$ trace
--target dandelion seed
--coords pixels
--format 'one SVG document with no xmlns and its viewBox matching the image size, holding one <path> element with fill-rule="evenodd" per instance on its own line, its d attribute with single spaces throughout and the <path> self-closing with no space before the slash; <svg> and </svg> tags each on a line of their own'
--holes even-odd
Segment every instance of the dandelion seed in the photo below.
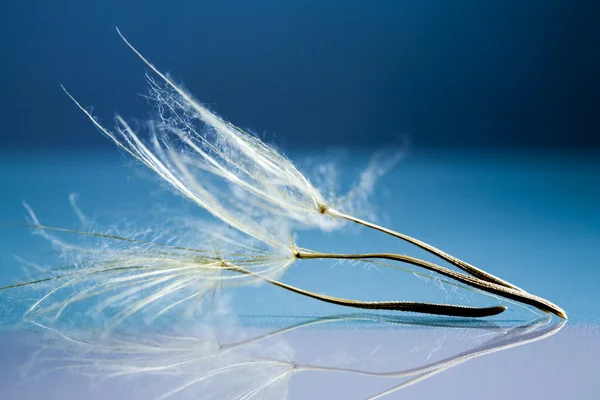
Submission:
<svg viewBox="0 0 600 400">
<path fill-rule="evenodd" d="M 383 153 L 373 158 L 366 170 L 362 173 L 356 187 L 340 198 L 327 201 L 317 188 L 284 156 L 257 138 L 226 121 L 210 111 L 146 60 L 140 53 L 123 38 L 127 43 L 161 79 L 161 84 L 148 75 L 150 90 L 148 98 L 156 104 L 158 115 L 154 121 L 149 122 L 150 143 L 146 145 L 121 117 L 117 117 L 117 127 L 115 132 L 106 129 L 68 93 L 67 93 L 103 133 L 118 145 L 153 170 L 167 183 L 221 220 L 245 233 L 263 240 L 273 240 L 273 235 L 266 234 L 261 226 L 266 221 L 276 219 L 278 224 L 285 219 L 304 226 L 331 230 L 343 224 L 342 219 L 327 218 L 331 201 L 350 210 L 352 202 L 365 197 L 372 189 L 375 180 L 391 167 L 399 159 L 397 154 L 384 157 Z M 208 183 L 215 177 L 230 184 L 230 191 L 224 191 Z M 245 218 L 249 213 L 255 218 Z M 254 223 L 256 219 L 262 220 L 259 224 Z"/>
<path fill-rule="evenodd" d="M 394 310 L 457 316 L 483 317 L 498 314 L 506 309 L 502 306 L 486 307 L 482 308 L 403 301 L 358 301 L 320 294 L 286 284 L 277 280 L 295 261 L 307 258 L 333 258 L 355 260 L 363 258 L 351 255 L 331 255 L 300 250 L 293 245 L 275 252 L 268 249 L 258 249 L 238 243 L 226 251 L 217 252 L 164 244 L 92 232 L 73 231 L 36 225 L 37 229 L 44 230 L 44 237 L 70 254 L 72 266 L 55 271 L 52 277 L 12 286 L 19 287 L 47 283 L 53 283 L 51 290 L 28 309 L 26 316 L 30 319 L 51 315 L 53 320 L 58 319 L 66 309 L 75 304 L 91 298 L 103 298 L 92 310 L 97 314 L 112 308 L 117 312 L 107 323 L 108 329 L 118 325 L 130 317 L 144 310 L 149 309 L 146 313 L 152 321 L 183 303 L 201 300 L 207 293 L 214 292 L 217 286 L 224 287 L 260 282 L 266 282 L 297 294 L 325 302 L 343 306 L 366 309 Z M 100 238 L 121 243 L 119 247 L 106 246 L 88 249 L 71 245 L 46 232 L 53 230 Z M 39 222 L 31 210 L 31 219 Z M 70 294 L 66 297 L 60 295 L 65 292 Z"/>
<path fill-rule="evenodd" d="M 23 284 L 13 285 L 17 287 L 50 284 L 50 290 L 30 307 L 24 315 L 29 319 L 48 317 L 56 321 L 69 307 L 92 298 L 100 300 L 90 311 L 97 316 L 108 309 L 116 310 L 106 326 L 116 326 L 132 316 L 148 309 L 148 313 L 154 319 L 181 305 L 202 299 L 218 287 L 236 286 L 242 284 L 252 284 L 265 279 L 276 280 L 296 260 L 290 249 L 259 249 L 238 239 L 233 246 L 231 241 L 223 240 L 216 230 L 196 236 L 200 244 L 204 240 L 208 247 L 220 247 L 219 251 L 201 250 L 100 233 L 76 231 L 42 226 L 30 207 L 26 205 L 37 231 L 60 251 L 67 264 L 64 268 L 50 270 L 50 277 Z M 62 231 L 100 239 L 107 243 L 88 247 L 81 245 L 75 246 L 53 235 L 52 231 Z M 235 264 L 246 273 L 242 274 L 223 267 L 225 259 Z"/>
<path fill-rule="evenodd" d="M 288 159 L 260 140 L 214 114 L 154 66 L 119 33 L 125 42 L 163 82 L 161 84 L 148 76 L 150 91 L 148 98 L 156 103 L 159 114 L 157 120 L 149 123 L 151 147 L 145 144 L 121 117 L 117 117 L 117 129 L 115 134 L 104 127 L 68 93 L 71 98 L 88 116 L 98 128 L 118 145 L 153 170 L 171 186 L 222 221 L 255 238 L 271 245 L 281 246 L 281 233 L 273 231 L 287 220 L 324 229 L 339 227 L 339 221 L 351 221 L 407 241 L 436 255 L 482 280 L 508 289 L 509 298 L 526 297 L 531 305 L 534 296 L 507 282 L 450 255 L 422 241 L 366 221 L 334 208 L 335 201 L 327 202 L 320 192 Z M 397 161 L 397 157 L 391 157 L 386 164 L 371 164 L 362 175 L 357 186 L 336 203 L 340 207 L 361 193 L 370 192 L 375 180 Z M 207 175 L 220 178 L 235 188 L 227 193 L 210 186 Z M 535 304 L 566 319 L 564 311 L 552 303 L 535 298 Z M 493 293 L 503 292 L 494 286 Z"/>
<path fill-rule="evenodd" d="M 367 309 L 394 310 L 467 317 L 480 317 L 494 315 L 504 311 L 507 307 L 499 306 L 481 308 L 405 301 L 357 301 L 319 294 L 280 282 L 276 279 L 297 260 L 308 259 L 332 259 L 349 262 L 381 258 L 404 262 L 422 267 L 483 291 L 526 303 L 541 309 L 548 309 L 554 305 L 543 299 L 480 280 L 413 257 L 390 254 L 339 254 L 321 253 L 298 248 L 292 243 L 273 252 L 272 245 L 266 250 L 242 245 L 243 241 L 223 241 L 238 250 L 215 252 L 179 246 L 172 246 L 108 234 L 76 231 L 42 226 L 29 206 L 25 205 L 36 228 L 42 231 L 41 235 L 63 251 L 72 252 L 76 257 L 72 262 L 73 267 L 62 270 L 60 275 L 14 286 L 22 286 L 50 282 L 60 282 L 26 311 L 26 316 L 47 314 L 53 311 L 55 321 L 72 304 L 94 297 L 104 296 L 117 290 L 124 290 L 120 293 L 112 295 L 95 307 L 97 314 L 109 307 L 122 309 L 112 319 L 111 326 L 117 325 L 133 315 L 170 297 L 168 304 L 150 318 L 153 320 L 178 305 L 190 300 L 201 301 L 207 292 L 214 292 L 217 286 L 227 286 L 257 282 L 263 281 L 295 293 L 332 304 Z M 47 232 L 54 230 L 123 242 L 127 247 L 114 249 L 106 247 L 87 249 L 64 242 Z M 47 303 L 66 290 L 75 292 L 65 300 Z M 214 230 L 202 236 L 212 238 L 209 243 L 218 242 Z M 420 275 L 431 279 L 438 280 L 434 275 Z M 184 294 L 187 288 L 193 289 L 192 294 Z"/>
<path fill-rule="evenodd" d="M 433 264 L 400 255 L 357 255 L 332 257 L 321 253 L 306 256 L 296 251 L 297 258 L 384 258 L 411 263 L 435 271 L 481 290 L 525 303 L 566 318 L 565 312 L 553 303 L 528 293 L 514 285 L 444 252 L 422 241 L 356 217 L 348 212 L 347 204 L 371 191 L 375 180 L 387 171 L 398 159 L 398 154 L 384 158 L 385 162 L 374 162 L 363 172 L 356 187 L 340 198 L 327 201 L 318 189 L 284 156 L 261 140 L 224 120 L 199 103 L 188 93 L 155 67 L 119 33 L 125 42 L 161 80 L 147 76 L 150 88 L 149 99 L 155 102 L 159 114 L 155 120 L 148 123 L 151 143 L 145 144 L 126 122 L 118 115 L 116 131 L 112 132 L 104 127 L 67 92 L 69 96 L 100 130 L 120 147 L 154 171 L 166 182 L 183 195 L 227 224 L 250 236 L 271 246 L 280 248 L 285 246 L 282 233 L 290 230 L 290 223 L 328 230 L 338 227 L 345 221 L 350 221 L 385 233 L 413 244 L 449 262 L 472 275 L 473 279 L 449 271 Z M 228 184 L 229 190 L 224 190 L 210 182 L 214 178 Z"/>
<path fill-rule="evenodd" d="M 340 220 L 351 221 L 407 241 L 436 255 L 479 278 L 514 289 L 519 288 L 419 240 L 350 215 L 342 209 L 336 210 L 333 205 L 344 206 L 359 194 L 365 194 L 371 191 L 375 181 L 395 164 L 400 157 L 397 153 L 387 157 L 376 157 L 362 174 L 358 185 L 342 198 L 328 203 L 321 194 L 289 160 L 265 143 L 212 113 L 146 59 L 117 29 L 118 33 L 124 41 L 162 81 L 162 86 L 149 77 L 151 91 L 150 98 L 156 101 L 161 123 L 159 127 L 163 135 L 159 140 L 155 134 L 151 136 L 157 154 L 164 155 L 160 142 L 166 147 L 173 148 L 169 136 L 176 136 L 187 146 L 183 153 L 195 156 L 183 159 L 178 152 L 171 151 L 168 158 L 162 157 L 163 164 L 156 164 L 156 158 L 119 116 L 117 120 L 123 128 L 119 129 L 123 142 L 104 128 L 76 102 L 101 130 L 119 145 L 156 171 L 169 183 L 186 194 L 177 177 L 183 175 L 191 179 L 188 166 L 192 165 L 222 178 L 257 198 L 253 205 L 264 209 L 268 214 L 277 214 L 288 219 L 327 230 L 340 226 Z M 214 203 L 210 197 L 203 207 L 228 223 L 226 214 L 221 216 L 206 206 Z M 169 173 L 165 173 L 165 166 L 176 165 L 175 169 L 167 167 Z M 194 180 L 192 186 L 203 192 Z M 194 127 L 196 122 L 200 124 L 199 128 Z"/>
</svg>

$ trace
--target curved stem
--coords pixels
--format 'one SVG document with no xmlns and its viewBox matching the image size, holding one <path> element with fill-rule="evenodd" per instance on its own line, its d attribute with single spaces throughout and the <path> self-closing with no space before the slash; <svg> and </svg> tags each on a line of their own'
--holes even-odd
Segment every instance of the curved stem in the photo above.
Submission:
<svg viewBox="0 0 600 400">
<path fill-rule="evenodd" d="M 567 319 L 566 312 L 558 306 L 540 297 L 518 290 L 477 278 L 466 275 L 424 260 L 404 255 L 387 253 L 374 253 L 350 254 L 307 252 L 298 251 L 296 256 L 300 259 L 387 259 L 412 264 L 440 274 L 483 291 L 495 294 L 516 301 L 533 306 L 543 311 L 552 313 L 562 318 Z"/>
<path fill-rule="evenodd" d="M 447 316 L 479 318 L 496 315 L 506 310 L 505 306 L 484 307 L 480 308 L 455 305 L 426 303 L 420 302 L 396 301 L 371 301 L 367 302 L 341 298 L 319 294 L 299 288 L 274 280 L 224 261 L 222 264 L 224 269 L 246 275 L 254 276 L 268 283 L 292 292 L 298 294 L 328 303 L 355 308 L 363 309 L 404 311 Z M 77 275 L 77 273 L 68 273 L 63 275 L 1 287 L 0 291 L 20 287 L 29 286 L 53 280 L 58 280 Z M 108 270 L 96 271 L 88 275 L 93 275 L 109 271 L 124 270 L 128 268 L 119 267 Z"/>
<path fill-rule="evenodd" d="M 433 254 L 478 278 L 490 282 L 516 290 L 525 292 L 518 287 L 504 280 L 486 272 L 445 252 L 427 243 L 407 235 L 349 215 L 345 214 L 333 209 L 327 209 L 327 213 L 335 217 L 339 217 L 379 231 L 400 239 L 412 244 L 432 254 Z"/>
<path fill-rule="evenodd" d="M 223 268 L 239 273 L 258 277 L 258 278 L 276 286 L 301 295 L 332 304 L 363 309 L 404 311 L 448 316 L 480 318 L 496 315 L 506 310 L 506 306 L 499 306 L 479 308 L 455 305 L 400 301 L 359 301 L 335 297 L 316 293 L 292 286 L 263 276 L 224 261 Z"/>
</svg>

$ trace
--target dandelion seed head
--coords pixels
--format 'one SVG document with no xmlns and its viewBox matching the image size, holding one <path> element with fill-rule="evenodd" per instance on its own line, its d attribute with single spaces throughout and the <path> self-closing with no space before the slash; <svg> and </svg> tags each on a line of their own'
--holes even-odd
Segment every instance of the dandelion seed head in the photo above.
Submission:
<svg viewBox="0 0 600 400">
<path fill-rule="evenodd" d="M 206 299 L 213 299 L 215 291 L 230 287 L 263 282 L 264 278 L 277 279 L 292 265 L 296 258 L 290 246 L 277 248 L 258 242 L 256 247 L 251 241 L 240 238 L 231 238 L 218 228 L 204 231 L 189 229 L 182 240 L 173 239 L 169 245 L 151 240 L 144 240 L 144 235 L 118 236 L 108 233 L 73 231 L 44 227 L 29 207 L 30 218 L 38 232 L 61 252 L 62 267 L 52 268 L 38 286 L 47 285 L 48 289 L 42 297 L 35 300 L 26 313 L 27 319 L 55 322 L 70 310 L 93 299 L 95 304 L 87 307 L 91 314 L 108 320 L 107 326 L 118 326 L 126 320 L 137 315 L 143 315 L 151 321 L 187 306 L 198 305 Z M 74 244 L 59 237 L 60 231 L 94 239 L 90 246 L 84 241 Z M 196 247 L 181 245 L 192 241 Z"/>
<path fill-rule="evenodd" d="M 123 149 L 151 169 L 171 187 L 225 223 L 254 238 L 280 247 L 281 229 L 289 231 L 292 227 L 313 228 L 328 230 L 339 228 L 344 222 L 332 209 L 333 204 L 342 210 L 351 211 L 361 205 L 372 190 L 374 182 L 398 159 L 394 156 L 381 163 L 381 156 L 373 159 L 355 186 L 343 196 L 336 197 L 330 189 L 327 198 L 283 154 L 254 136 L 223 119 L 199 102 L 172 79 L 155 67 L 121 35 L 126 43 L 159 78 L 146 74 L 150 92 L 145 97 L 154 105 L 155 117 L 146 124 L 148 139 L 143 140 L 122 117 L 117 117 L 117 126 L 113 132 L 103 126 L 84 108 L 71 97 L 101 131 Z"/>
</svg>

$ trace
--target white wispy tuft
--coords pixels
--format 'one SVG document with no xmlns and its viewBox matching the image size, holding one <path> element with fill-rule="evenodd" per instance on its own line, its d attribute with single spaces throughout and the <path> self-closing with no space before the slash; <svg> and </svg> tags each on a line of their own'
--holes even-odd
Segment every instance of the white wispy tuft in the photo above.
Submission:
<svg viewBox="0 0 600 400">
<path fill-rule="evenodd" d="M 150 138 L 144 141 L 122 117 L 116 116 L 117 125 L 113 131 L 106 128 L 67 92 L 70 97 L 101 131 L 119 146 L 156 173 L 167 184 L 226 224 L 268 246 L 278 254 L 284 254 L 285 263 L 272 266 L 268 258 L 261 271 L 270 279 L 272 269 L 278 273 L 287 269 L 296 256 L 300 258 L 385 258 L 413 264 L 434 271 L 478 289 L 525 303 L 566 318 L 564 310 L 549 301 L 529 293 L 508 282 L 457 258 L 425 242 L 357 217 L 357 206 L 364 204 L 376 181 L 391 168 L 400 157 L 400 153 L 393 151 L 376 155 L 367 168 L 360 176 L 355 187 L 343 196 L 336 196 L 334 191 L 330 189 L 328 198 L 282 154 L 259 139 L 221 118 L 197 101 L 186 91 L 154 66 L 119 33 L 125 42 L 160 79 L 147 75 L 150 91 L 147 97 L 155 106 L 158 114 L 145 125 Z M 345 255 L 301 252 L 294 247 L 290 234 L 292 228 L 298 226 L 331 230 L 340 226 L 347 220 L 406 241 L 437 256 L 472 275 L 472 277 L 408 256 L 389 254 L 367 254 Z M 419 311 L 448 315 L 461 314 L 465 308 L 418 303 Z M 243 260 L 237 263 L 237 270 L 228 267 L 232 264 L 223 264 L 221 269 L 253 277 L 251 270 L 247 275 Z M 203 261 L 194 263 L 203 270 L 214 269 L 211 264 L 215 258 L 209 257 Z M 346 305 L 358 303 L 320 296 L 322 300 Z M 484 314 L 502 312 L 506 307 L 491 307 Z M 288 287 L 289 290 L 316 298 L 315 294 Z M 387 307 L 381 302 L 377 304 L 362 303 L 361 307 Z M 394 301 L 393 307 L 411 307 Z M 137 260 L 152 264 L 152 260 L 143 259 Z M 220 259 L 220 263 L 229 263 L 228 259 Z M 271 282 L 283 288 L 287 285 Z M 176 260 L 168 260 L 172 264 L 177 265 Z M 135 260 L 136 252 L 129 257 Z"/>
<path fill-rule="evenodd" d="M 131 238 L 108 233 L 84 232 L 43 226 L 27 204 L 33 228 L 60 251 L 64 266 L 46 270 L 46 277 L 34 283 L 48 286 L 47 292 L 30 306 L 25 314 L 26 320 L 57 320 L 68 310 L 85 301 L 94 300 L 92 305 L 86 304 L 89 314 L 105 319 L 105 328 L 110 329 L 119 325 L 132 316 L 140 314 L 147 319 L 153 320 L 174 310 L 184 309 L 184 316 L 193 314 L 205 298 L 212 298 L 217 290 L 225 287 L 254 284 L 266 279 L 277 280 L 296 260 L 291 244 L 277 248 L 270 246 L 257 247 L 241 238 L 233 239 L 223 235 L 217 229 L 201 233 L 192 229 L 197 247 L 193 248 L 178 245 L 175 238 L 170 245 L 159 243 L 153 239 Z M 70 243 L 57 236 L 57 232 L 74 233 L 97 241 L 88 246 L 84 243 Z"/>
<path fill-rule="evenodd" d="M 270 244 L 278 243 L 282 233 L 277 229 L 283 224 L 332 230 L 345 223 L 342 218 L 332 218 L 327 211 L 334 205 L 348 212 L 354 211 L 353 203 L 364 205 L 366 197 L 372 190 L 375 181 L 389 169 L 400 157 L 400 152 L 381 153 L 373 157 L 353 189 L 344 195 L 326 199 L 318 189 L 282 154 L 259 139 L 221 118 L 197 101 L 181 87 L 151 64 L 121 35 L 124 41 L 159 77 L 159 82 L 147 74 L 150 91 L 148 97 L 155 105 L 158 115 L 146 124 L 150 140 L 145 143 L 123 118 L 116 116 L 117 125 L 114 131 L 105 128 L 67 92 L 70 97 L 88 116 L 101 131 L 123 149 L 157 173 L 162 179 L 182 194 L 226 223 L 249 235 Z M 223 182 L 229 185 L 223 190 Z M 219 182 L 213 185 L 215 177 Z"/>
</svg>

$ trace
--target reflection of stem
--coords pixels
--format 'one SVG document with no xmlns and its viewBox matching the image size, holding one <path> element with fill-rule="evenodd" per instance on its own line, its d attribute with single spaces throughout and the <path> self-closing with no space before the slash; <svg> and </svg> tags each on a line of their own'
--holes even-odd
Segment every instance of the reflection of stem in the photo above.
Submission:
<svg viewBox="0 0 600 400">
<path fill-rule="evenodd" d="M 310 326 L 329 323 L 357 321 L 363 321 L 369 323 L 398 325 L 409 327 L 428 327 L 487 330 L 505 333 L 504 329 L 494 323 L 480 321 L 416 318 L 393 316 L 389 317 L 364 314 L 343 314 L 332 316 L 315 318 L 292 325 L 252 338 L 241 341 L 215 346 L 216 353 L 209 353 L 181 361 L 178 359 L 188 353 L 194 352 L 188 347 L 169 347 L 165 349 L 171 352 L 175 352 L 179 355 L 160 358 L 167 363 L 159 366 L 137 369 L 134 373 L 155 373 L 196 363 L 205 359 L 223 357 L 229 352 L 293 331 Z M 88 352 L 111 353 L 117 351 L 129 356 L 143 354 L 145 349 L 149 353 L 162 352 L 161 347 L 142 347 L 122 348 L 116 348 L 106 347 L 94 341 L 77 339 L 71 337 L 57 330 L 37 322 L 31 321 L 36 326 L 53 333 L 68 343 L 86 348 Z M 356 371 L 322 367 L 312 367 L 313 370 L 321 369 L 325 371 L 361 373 L 363 371 Z M 277 360 L 256 360 L 257 364 L 286 364 L 286 362 Z M 110 378 L 133 372 L 120 371 L 109 374 Z M 86 364 L 78 364 L 78 368 L 87 367 L 93 367 L 94 363 L 90 361 Z M 54 368 L 46 373 L 72 368 L 68 366 Z M 302 366 L 299 370 L 309 370 L 309 366 Z M 230 369 L 226 368 L 222 371 Z"/>
<path fill-rule="evenodd" d="M 299 288 L 280 282 L 231 264 L 227 262 L 223 262 L 224 268 L 236 272 L 247 275 L 256 276 L 269 283 L 295 293 L 328 303 L 362 309 L 389 310 L 415 312 L 430 314 L 463 317 L 484 317 L 496 315 L 506 310 L 506 306 L 497 306 L 481 308 L 455 305 L 439 304 L 403 301 L 359 301 L 330 296 L 316 293 Z"/>
<path fill-rule="evenodd" d="M 331 253 L 307 252 L 297 251 L 297 258 L 303 259 L 385 259 L 403 262 L 422 267 L 428 270 L 433 271 L 483 291 L 491 293 L 527 304 L 535 307 L 543 311 L 553 313 L 562 318 L 566 319 L 566 314 L 561 308 L 545 299 L 528 293 L 523 291 L 514 289 L 469 276 L 423 260 L 405 255 L 386 253 L 347 254 Z"/>
<path fill-rule="evenodd" d="M 327 317 L 321 317 L 297 323 L 275 331 L 270 332 L 260 336 L 242 341 L 219 346 L 221 350 L 234 349 L 247 344 L 254 343 L 305 327 L 337 322 L 362 321 L 373 323 L 381 323 L 412 327 L 428 327 L 451 328 L 466 329 L 464 328 L 487 330 L 498 332 L 504 332 L 504 329 L 494 323 L 483 322 L 481 323 L 474 323 L 467 320 L 429 320 L 421 318 L 417 319 L 402 317 L 383 317 L 366 314 L 343 314 Z"/>
<path fill-rule="evenodd" d="M 555 334 L 565 325 L 566 321 L 561 322 L 542 328 L 552 320 L 548 317 L 543 317 L 534 321 L 511 329 L 499 337 L 495 337 L 482 345 L 439 361 L 414 368 L 391 372 L 373 372 L 355 369 L 295 364 L 294 372 L 310 371 L 321 372 L 347 373 L 380 378 L 400 378 L 419 375 L 408 381 L 370 397 L 366 400 L 373 400 L 383 397 L 429 378 L 472 359 L 515 347 L 535 342 L 549 337 Z"/>
<path fill-rule="evenodd" d="M 517 290 L 521 291 L 521 289 L 514 285 L 459 259 L 439 249 L 422 241 L 407 235 L 349 215 L 345 214 L 333 209 L 327 209 L 328 213 L 333 216 L 342 218 L 379 231 L 400 239 L 417 246 L 426 251 L 439 257 L 444 260 L 469 273 L 486 281 Z"/>
<path fill-rule="evenodd" d="M 543 328 L 536 332 L 535 325 L 546 324 L 550 321 L 542 319 L 537 320 L 531 327 L 527 324 L 523 326 L 514 328 L 507 333 L 507 337 L 493 338 L 488 342 L 471 350 L 441 361 L 430 366 L 428 371 L 423 370 L 422 374 L 402 384 L 370 397 L 366 400 L 374 400 L 390 394 L 427 379 L 448 369 L 475 358 L 511 348 L 535 342 L 549 337 L 557 333 L 565 325 L 566 321 L 562 321 L 550 326 Z M 435 369 L 430 368 L 435 365 Z"/>
<path fill-rule="evenodd" d="M 531 323 L 513 328 L 499 337 L 496 337 L 485 343 L 472 349 L 449 358 L 419 367 L 395 372 L 388 372 L 382 373 L 365 371 L 361 370 L 307 365 L 298 365 L 297 369 L 301 370 L 343 372 L 352 373 L 369 376 L 391 378 L 399 378 L 428 372 L 442 368 L 447 368 L 475 357 L 485 355 L 498 350 L 498 346 L 502 349 L 513 347 L 515 342 L 521 344 L 520 338 L 527 335 L 532 331 L 550 322 L 550 318 L 544 318 L 542 317 Z M 562 327 L 565 323 L 560 323 L 553 326 L 550 331 L 554 333 Z M 543 335 L 538 340 L 548 336 L 543 333 L 548 331 L 548 329 L 539 332 L 535 335 Z"/>
</svg>

